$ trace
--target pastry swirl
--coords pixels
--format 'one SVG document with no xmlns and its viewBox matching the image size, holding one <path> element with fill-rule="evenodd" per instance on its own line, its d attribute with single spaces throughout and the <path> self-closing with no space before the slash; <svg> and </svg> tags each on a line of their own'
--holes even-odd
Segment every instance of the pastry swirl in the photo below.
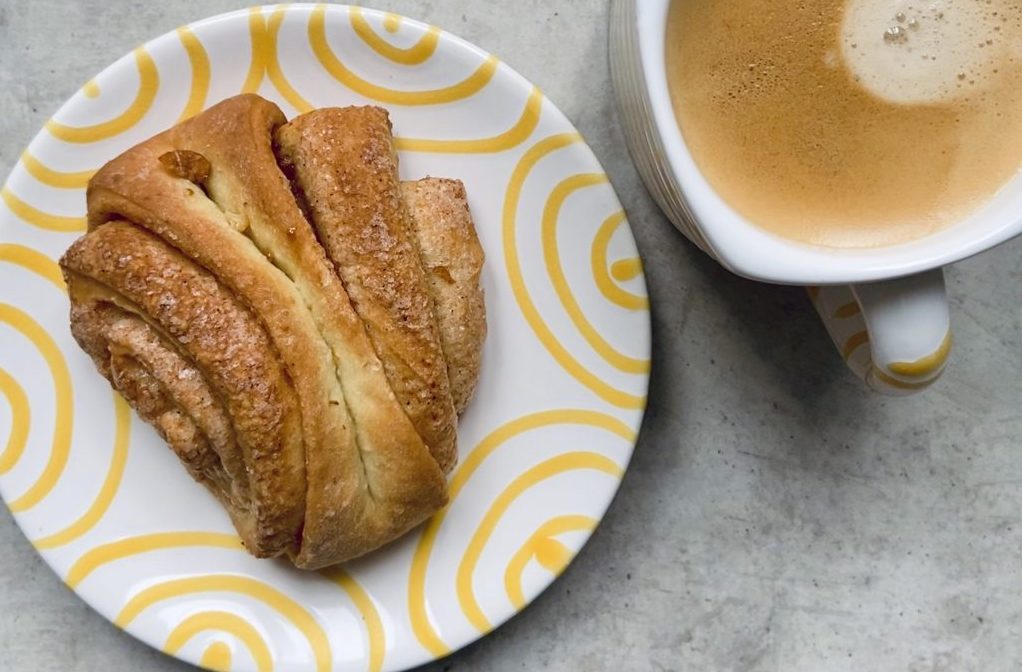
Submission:
<svg viewBox="0 0 1022 672">
<path fill-rule="evenodd" d="M 485 324 L 478 281 L 483 259 L 463 195 L 437 179 L 401 186 L 386 112 L 377 108 L 326 109 L 309 113 L 288 124 L 277 106 L 252 94 L 227 100 L 118 156 L 93 176 L 88 189 L 88 231 L 60 260 L 70 292 L 72 333 L 100 371 L 170 445 L 192 475 L 222 501 L 247 548 L 261 558 L 287 553 L 298 567 L 313 569 L 354 558 L 396 538 L 446 503 L 445 473 L 456 461 L 456 414 L 474 385 Z M 471 252 L 452 252 L 445 268 L 455 292 L 436 285 L 433 262 L 445 253 L 430 233 L 455 227 Z M 439 217 L 408 202 L 410 190 L 432 194 L 457 216 Z"/>
</svg>

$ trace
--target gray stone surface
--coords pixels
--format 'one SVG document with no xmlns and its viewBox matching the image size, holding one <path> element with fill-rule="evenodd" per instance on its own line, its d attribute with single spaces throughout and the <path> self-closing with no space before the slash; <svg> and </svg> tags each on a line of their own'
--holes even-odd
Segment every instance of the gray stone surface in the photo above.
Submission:
<svg viewBox="0 0 1022 672">
<path fill-rule="evenodd" d="M 496 53 L 541 87 L 579 127 L 601 157 L 626 207 L 645 260 L 654 309 L 654 369 L 649 411 L 631 469 L 605 522 L 571 568 L 536 603 L 493 635 L 427 670 L 656 670 L 994 672 L 1022 669 L 1022 465 L 1017 456 L 1022 427 L 1022 310 L 1018 305 L 1022 240 L 948 270 L 957 342 L 952 365 L 937 388 L 909 400 L 871 396 L 845 371 L 801 290 L 761 285 L 730 276 L 687 244 L 656 211 L 629 161 L 610 96 L 605 46 L 607 11 L 605 0 L 550 1 L 388 0 L 385 7 L 443 26 Z M 240 6 L 233 2 L 194 0 L 172 3 L 35 0 L 0 0 L 0 172 L 7 172 L 38 127 L 82 83 L 129 48 L 184 22 Z M 138 643 L 89 610 L 43 565 L 4 509 L 0 516 L 0 669 L 16 671 L 183 670 L 187 667 Z"/>
</svg>

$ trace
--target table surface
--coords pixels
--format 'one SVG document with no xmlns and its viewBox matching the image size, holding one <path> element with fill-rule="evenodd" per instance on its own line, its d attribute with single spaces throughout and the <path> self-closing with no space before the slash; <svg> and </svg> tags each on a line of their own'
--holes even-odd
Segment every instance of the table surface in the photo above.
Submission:
<svg viewBox="0 0 1022 672">
<path fill-rule="evenodd" d="M 610 91 L 607 48 L 607 0 L 446 0 L 381 0 L 380 6 L 445 27 L 493 52 L 534 82 L 576 123 L 603 162 L 629 214 L 645 265 L 653 306 L 654 365 L 648 413 L 628 475 L 603 524 L 563 577 L 524 612 L 490 636 L 426 670 L 660 670 L 989 672 L 1016 670 L 1022 662 L 1022 467 L 1017 454 L 1022 428 L 1022 310 L 1016 304 L 1022 279 L 1022 239 L 947 269 L 956 341 L 952 364 L 937 386 L 916 398 L 875 397 L 845 370 L 801 289 L 751 283 L 727 273 L 685 241 L 658 212 L 629 161 Z M 6 174 L 39 127 L 83 82 L 137 44 L 191 20 L 242 6 L 234 2 L 201 0 L 160 3 L 111 1 L 0 0 L 0 173 Z M 0 516 L 0 669 L 17 671 L 185 670 L 188 666 L 147 648 L 91 612 L 40 560 L 4 509 Z"/>
</svg>

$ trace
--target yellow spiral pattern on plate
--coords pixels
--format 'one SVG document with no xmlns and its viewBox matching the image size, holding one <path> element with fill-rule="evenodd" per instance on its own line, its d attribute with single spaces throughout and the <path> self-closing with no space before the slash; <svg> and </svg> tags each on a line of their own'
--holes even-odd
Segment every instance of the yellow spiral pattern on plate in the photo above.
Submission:
<svg viewBox="0 0 1022 672">
<path fill-rule="evenodd" d="M 60 290 L 19 306 L 0 304 L 0 321 L 41 353 L 50 379 L 17 381 L 14 367 L 0 368 L 0 395 L 11 424 L 0 428 L 0 474 L 18 518 L 32 509 L 35 547 L 54 562 L 70 587 L 93 596 L 115 623 L 160 645 L 168 654 L 187 655 L 209 669 L 235 669 L 249 659 L 260 672 L 306 656 L 312 669 L 386 669 L 391 650 L 443 655 L 465 640 L 444 639 L 445 623 L 432 614 L 431 600 L 443 599 L 480 633 L 490 629 L 498 616 L 472 585 L 501 585 L 512 610 L 523 609 L 534 589 L 523 573 L 534 581 L 559 574 L 575 554 L 558 535 L 592 532 L 601 510 L 533 511 L 519 497 L 549 478 L 570 479 L 581 469 L 608 475 L 605 497 L 616 488 L 645 400 L 621 380 L 646 381 L 649 361 L 613 347 L 589 309 L 594 299 L 617 313 L 648 310 L 648 299 L 639 292 L 641 266 L 633 250 L 616 259 L 610 250 L 628 249 L 626 216 L 616 207 L 586 222 L 563 207 L 577 193 L 609 187 L 594 158 L 578 155 L 535 201 L 535 168 L 545 157 L 582 142 L 534 86 L 527 86 L 494 57 L 461 46 L 437 28 L 359 7 L 277 5 L 244 10 L 224 19 L 185 26 L 136 50 L 88 83 L 21 156 L 0 196 L 0 257 L 4 273 L 31 274 Z M 487 429 L 452 477 L 449 506 L 424 526 L 407 562 L 407 584 L 398 604 L 392 604 L 394 577 L 360 570 L 361 563 L 281 582 L 278 564 L 249 561 L 234 533 L 164 530 L 162 517 L 124 536 L 117 523 L 125 513 L 148 515 L 148 503 L 130 502 L 121 481 L 158 446 L 131 446 L 131 411 L 117 394 L 110 396 L 110 415 L 97 420 L 111 429 L 111 441 L 97 443 L 88 436 L 90 418 L 75 423 L 73 383 L 86 395 L 106 386 L 94 375 L 75 381 L 58 344 L 66 342 L 66 288 L 53 256 L 85 228 L 84 193 L 104 141 L 122 149 L 152 133 L 157 112 L 163 124 L 193 116 L 212 103 L 211 92 L 225 92 L 225 80 L 240 91 L 259 92 L 301 112 L 325 105 L 367 102 L 395 106 L 396 146 L 402 154 L 460 158 L 491 172 L 490 156 L 504 173 L 489 177 L 504 197 L 471 203 L 480 231 L 497 273 L 506 272 L 497 289 L 509 294 L 501 320 L 524 317 L 530 332 L 557 363 L 552 373 L 578 389 L 564 409 L 536 409 Z M 625 451 L 611 456 L 590 447 L 552 444 L 538 432 L 534 442 L 547 447 L 533 467 L 505 472 L 489 493 L 463 489 L 484 462 L 506 459 L 500 447 L 516 436 L 550 427 L 550 433 L 598 428 L 618 438 Z M 284 637 L 245 619 L 245 610 L 229 608 L 234 595 L 274 608 L 292 632 Z M 585 288 L 561 266 L 576 249 L 559 249 L 558 240 L 581 240 L 592 269 Z M 142 613 L 168 601 L 187 607 L 181 620 L 154 634 Z M 515 550 L 492 577 L 478 561 L 497 539 Z M 87 481 L 67 467 L 72 449 L 107 469 Z M 455 119 L 453 134 L 429 134 L 436 124 L 416 122 L 423 114 Z M 235 56 L 225 61 L 210 39 L 223 40 L 223 22 L 230 23 Z M 364 643 L 364 659 L 342 658 L 330 642 Z M 147 577 L 138 585 L 119 585 L 110 572 L 122 566 Z M 160 574 L 158 558 L 169 553 L 182 560 L 179 575 Z M 451 510 L 479 511 L 471 528 L 452 527 Z M 349 608 L 359 626 L 340 625 L 322 615 Z M 40 473 L 26 473 L 25 454 L 46 450 Z M 173 86 L 178 109 L 162 110 L 161 88 Z M 537 262 L 519 257 L 518 243 L 543 248 Z M 576 337 L 597 359 L 580 357 L 562 336 Z M 457 539 L 453 554 L 435 545 L 441 530 Z M 53 428 L 33 428 L 36 417 L 53 417 Z M 470 183 L 480 171 L 468 167 L 462 176 Z M 213 595 L 223 600 L 215 609 L 204 603 Z M 539 307 L 552 302 L 557 313 L 547 314 Z M 383 66 L 394 76 L 377 76 Z M 207 646 L 198 654 L 196 637 Z"/>
<path fill-rule="evenodd" d="M 163 649 L 168 655 L 174 655 L 192 638 L 202 632 L 211 630 L 230 634 L 245 645 L 256 664 L 256 672 L 271 672 L 273 668 L 273 659 L 269 648 L 258 630 L 247 621 L 234 613 L 222 611 L 207 611 L 191 615 L 176 626 L 168 637 Z M 226 671 L 230 669 L 231 657 L 230 648 L 222 642 L 215 642 L 203 653 L 202 664 L 209 669 Z"/>
<path fill-rule="evenodd" d="M 7 473 L 17 464 L 24 452 L 29 433 L 31 414 L 27 396 L 17 380 L 0 368 L 0 387 L 11 408 L 12 422 L 7 444 L 4 451 L 0 456 L 0 474 Z M 62 291 L 66 291 L 63 279 L 57 266 L 50 258 L 28 247 L 15 244 L 0 244 L 0 261 L 18 265 L 46 279 Z M 56 360 L 60 353 L 54 353 L 55 348 L 41 338 L 37 346 L 45 357 L 54 357 L 51 371 L 55 371 L 54 381 L 60 380 L 62 360 Z M 39 337 L 38 331 L 27 316 L 12 307 L 8 307 L 18 323 L 28 327 L 29 333 L 19 329 L 27 338 Z M 64 445 L 55 437 L 54 452 Z M 58 467 L 53 468 L 59 476 Z M 21 502 L 27 509 L 29 504 Z M 58 399 L 63 398 L 58 391 Z M 16 329 L 18 324 L 11 323 Z"/>
<path fill-rule="evenodd" d="M 244 550 L 237 535 L 212 532 L 161 532 L 122 539 L 95 547 L 87 552 L 74 563 L 65 578 L 67 585 L 73 589 L 78 587 L 88 576 L 104 565 L 137 555 L 168 549 L 195 547 L 205 547 Z"/>
<path fill-rule="evenodd" d="M 430 153 L 465 154 L 486 154 L 502 152 L 518 146 L 532 135 L 539 122 L 543 97 L 538 87 L 533 87 L 519 118 L 510 128 L 498 134 L 486 138 L 466 139 L 431 139 L 395 137 L 395 145 L 399 151 L 406 151 Z"/>
<path fill-rule="evenodd" d="M 648 298 L 633 293 L 619 286 L 614 280 L 628 281 L 643 273 L 638 257 L 618 260 L 608 267 L 609 245 L 615 232 L 625 221 L 625 212 L 619 211 L 606 219 L 598 230 L 592 244 L 590 261 L 594 279 L 599 290 L 609 301 L 626 309 L 633 310 L 647 310 L 649 306 Z"/>
<path fill-rule="evenodd" d="M 56 417 L 50 454 L 42 473 L 23 494 L 8 502 L 11 511 L 17 513 L 29 510 L 41 502 L 55 487 L 63 472 L 69 457 L 72 432 L 73 398 L 70 374 L 60 349 L 46 330 L 28 314 L 20 309 L 7 304 L 0 304 L 0 323 L 7 324 L 33 343 L 46 362 L 53 382 Z M 18 430 L 28 434 L 28 427 Z M 15 418 L 16 424 L 23 418 Z M 22 420 L 28 421 L 27 413 Z"/>
<path fill-rule="evenodd" d="M 53 170 L 37 159 L 26 150 L 21 157 L 21 162 L 30 175 L 42 184 L 60 189 L 84 189 L 96 170 L 74 171 L 64 172 Z"/>
<path fill-rule="evenodd" d="M 176 31 L 189 60 L 192 71 L 191 81 L 188 99 L 178 121 L 182 121 L 199 113 L 204 109 L 210 85 L 211 75 L 211 69 L 209 59 L 203 46 L 190 27 L 184 26 Z"/>
<path fill-rule="evenodd" d="M 55 137 L 68 143 L 91 143 L 110 138 L 123 133 L 141 121 L 150 109 L 155 98 L 160 84 L 159 73 L 155 63 L 144 47 L 140 47 L 133 51 L 139 78 L 138 91 L 135 98 L 121 114 L 110 120 L 97 124 L 86 126 L 73 126 L 50 120 L 46 125 L 46 129 Z"/>
<path fill-rule="evenodd" d="M 323 627 L 304 607 L 281 591 L 261 581 L 246 576 L 212 574 L 169 580 L 146 588 L 130 599 L 114 619 L 115 625 L 124 628 L 148 608 L 160 602 L 199 593 L 222 592 L 238 593 L 259 601 L 272 608 L 288 621 L 305 639 L 311 652 L 314 672 L 328 672 L 331 668 L 331 650 L 329 641 Z M 215 612 L 206 612 L 210 627 L 219 630 L 225 630 L 231 627 L 233 620 L 226 623 L 214 620 Z"/>
<path fill-rule="evenodd" d="M 413 91 L 399 90 L 375 84 L 357 75 L 340 60 L 329 44 L 326 33 L 326 5 L 320 5 L 313 11 L 308 28 L 308 36 L 309 42 L 319 62 L 326 71 L 343 86 L 369 99 L 387 104 L 408 106 L 423 105 L 435 105 L 454 102 L 471 96 L 482 90 L 492 79 L 497 69 L 498 63 L 496 57 L 490 56 L 471 74 L 460 82 L 436 89 Z"/>
<path fill-rule="evenodd" d="M 369 645 L 368 665 L 370 672 L 378 672 L 382 670 L 386 648 L 386 636 L 379 614 L 373 601 L 361 585 L 347 572 L 343 568 L 335 567 L 323 571 L 322 575 L 342 589 L 360 612 L 366 627 Z"/>
<path fill-rule="evenodd" d="M 285 100 L 301 113 L 309 111 L 315 107 L 300 95 L 284 74 L 278 59 L 277 38 L 286 13 L 285 6 L 279 6 L 270 12 L 269 16 L 265 16 L 261 7 L 254 7 L 249 10 L 249 29 L 252 53 L 248 74 L 242 88 L 242 92 L 257 92 L 264 78 L 268 79 Z"/>
<path fill-rule="evenodd" d="M 582 141 L 579 133 L 565 133 L 547 137 L 530 147 L 514 169 L 506 191 L 502 226 L 506 268 L 515 298 L 531 328 L 550 354 L 569 374 L 604 400 L 618 407 L 628 409 L 642 409 L 646 398 L 616 388 L 585 367 L 553 333 L 532 298 L 526 285 L 518 252 L 517 233 L 517 217 L 522 191 L 530 173 L 543 158 L 561 149 Z M 562 275 L 558 277 L 552 273 L 555 287 L 562 285 L 558 293 L 562 301 L 571 304 L 570 314 L 577 327 L 587 326 L 583 334 L 604 358 L 609 356 L 633 372 L 642 373 L 648 369 L 648 363 L 619 360 L 616 354 L 585 320 L 574 301 L 563 287 L 566 283 Z M 557 189 L 566 192 L 574 188 L 574 182 L 561 184 L 550 197 L 554 205 L 554 216 L 544 217 L 546 229 L 553 229 L 558 202 L 567 196 L 556 193 Z M 555 250 L 554 245 L 548 243 L 547 248 Z M 583 183 L 594 178 L 582 178 Z M 548 258 L 548 268 L 554 263 Z"/>
<path fill-rule="evenodd" d="M 66 293 L 66 287 L 58 265 L 49 257 L 29 247 L 17 244 L 7 243 L 0 243 L 0 261 L 14 264 L 34 273 L 50 282 L 60 291 Z"/>
<path fill-rule="evenodd" d="M 245 549 L 236 535 L 216 532 L 165 532 L 136 536 L 101 545 L 88 551 L 74 563 L 64 579 L 70 588 L 76 588 L 96 570 L 106 565 L 139 555 L 164 550 L 203 547 L 241 551 Z M 344 569 L 336 567 L 321 572 L 323 577 L 343 590 L 357 609 L 367 628 L 368 650 L 368 669 L 372 672 L 377 672 L 382 669 L 386 638 L 380 617 L 374 602 L 362 586 Z"/>
<path fill-rule="evenodd" d="M 115 436 L 111 462 L 107 475 L 95 499 L 82 516 L 60 531 L 32 541 L 38 550 L 49 549 L 64 545 L 84 535 L 98 523 L 109 507 L 117 491 L 127 458 L 128 442 L 130 430 L 130 409 L 120 396 L 114 393 Z M 21 388 L 9 374 L 0 370 L 0 385 L 12 406 L 12 428 L 8 446 L 0 457 L 0 473 L 5 473 L 14 467 L 24 452 L 30 424 L 30 413 Z M 21 498 L 11 503 L 12 511 L 24 510 L 36 505 L 53 489 L 62 472 L 70 453 L 69 438 L 71 432 L 70 418 L 65 433 L 59 430 L 65 419 L 58 401 L 57 430 L 50 460 L 36 484 Z M 50 258 L 30 248 L 14 244 L 0 244 L 0 261 L 16 264 L 46 279 L 62 292 L 67 291 L 58 267 Z M 20 315 L 10 306 L 12 325 L 33 341 L 51 364 L 55 383 L 59 388 L 66 373 L 66 365 L 56 347 L 39 333 L 38 325 L 30 325 L 27 315 Z M 58 389 L 58 400 L 71 397 L 69 378 L 66 389 Z"/>
<path fill-rule="evenodd" d="M 555 517 L 542 524 L 513 555 L 507 566 L 504 579 L 506 594 L 516 609 L 524 609 L 527 603 L 522 587 L 522 574 L 530 560 L 534 560 L 556 576 L 564 570 L 574 555 L 566 546 L 555 538 L 558 534 L 573 531 L 583 531 L 590 532 L 595 529 L 598 520 L 588 516 L 575 514 Z"/>
<path fill-rule="evenodd" d="M 557 227 L 560 211 L 568 197 L 576 192 L 591 186 L 608 184 L 608 177 L 603 173 L 575 174 L 566 178 L 554 187 L 547 200 L 542 217 L 542 236 L 544 260 L 554 287 L 561 302 L 572 321 L 592 348 L 606 361 L 620 370 L 629 373 L 648 373 L 650 364 L 649 360 L 630 357 L 620 352 L 608 343 L 586 317 L 572 293 L 561 264 L 557 238 Z"/>
<path fill-rule="evenodd" d="M 60 531 L 32 541 L 33 545 L 40 550 L 50 549 L 65 545 L 81 537 L 98 524 L 112 503 L 119 488 L 127 460 L 130 434 L 131 416 L 131 409 L 119 394 L 114 393 L 115 425 L 115 436 L 110 465 L 99 492 L 93 502 L 79 518 Z"/>
<path fill-rule="evenodd" d="M 458 496 L 471 477 L 494 452 L 507 441 L 526 432 L 554 425 L 579 425 L 595 427 L 615 434 L 631 444 L 635 439 L 634 431 L 622 422 L 606 414 L 587 410 L 565 409 L 539 412 L 522 417 L 503 425 L 485 437 L 472 451 L 451 477 L 449 488 L 450 503 L 427 523 L 420 537 L 413 556 L 409 580 L 408 607 L 414 632 L 421 645 L 437 656 L 447 655 L 451 650 L 434 628 L 428 615 L 426 593 L 426 578 L 429 560 L 441 527 L 448 513 L 457 503 Z M 556 463 L 539 472 L 532 471 L 526 480 L 516 480 L 502 496 L 517 497 L 518 490 L 540 480 L 552 469 L 562 471 L 566 468 L 585 468 L 589 466 L 588 458 L 573 457 L 568 463 Z M 458 592 L 463 608 L 481 631 L 489 628 L 486 619 L 470 608 L 475 598 L 470 601 L 463 596 L 471 590 L 463 586 L 462 571 L 459 567 Z M 478 529 L 469 542 L 471 548 L 483 547 L 490 533 L 488 525 Z M 616 464 L 600 464 L 604 467 L 620 471 Z M 460 566 L 465 567 L 464 558 L 469 556 L 467 551 Z"/>
<path fill-rule="evenodd" d="M 136 51 L 136 59 L 139 63 L 140 89 L 135 101 L 121 117 L 93 127 L 65 130 L 72 128 L 50 121 L 49 128 L 57 130 L 56 137 L 75 135 L 74 142 L 94 142 L 120 133 L 141 120 L 150 107 L 159 85 L 159 74 L 144 49 Z M 193 70 L 188 99 L 178 121 L 195 115 L 204 108 L 210 84 L 211 68 L 208 57 L 202 44 L 187 25 L 176 30 Z M 22 154 L 21 160 L 27 171 L 42 184 L 63 189 L 84 189 L 95 170 L 64 172 L 52 170 L 27 151 Z M 93 79 L 83 87 L 83 91 L 89 98 L 97 98 L 100 93 L 98 85 Z"/>
<path fill-rule="evenodd" d="M 13 193 L 11 189 L 5 185 L 0 191 L 0 198 L 11 212 L 22 221 L 43 230 L 60 233 L 76 233 L 85 231 L 85 217 L 58 215 L 46 212 L 24 201 Z"/>
<path fill-rule="evenodd" d="M 475 569 L 485 545 L 493 534 L 499 521 L 518 497 L 528 489 L 548 479 L 568 471 L 585 469 L 598 470 L 620 480 L 623 475 L 623 469 L 611 459 L 598 453 L 580 451 L 565 453 L 549 459 L 528 470 L 516 478 L 497 498 L 488 510 L 470 540 L 457 572 L 457 591 L 458 599 L 464 613 L 480 633 L 488 633 L 493 627 L 476 600 L 472 583 Z"/>
<path fill-rule="evenodd" d="M 616 280 L 623 281 L 631 280 L 639 276 L 642 272 L 641 260 L 637 257 L 617 260 L 611 266 L 611 274 Z"/>
<path fill-rule="evenodd" d="M 14 377 L 4 370 L 0 368 L 0 390 L 9 405 L 12 420 L 10 430 L 4 450 L 0 455 L 0 474 L 4 474 L 10 471 L 17 463 L 23 454 L 27 442 L 31 413 L 27 395 Z"/>
<path fill-rule="evenodd" d="M 203 668 L 220 672 L 225 672 L 231 669 L 232 661 L 232 655 L 230 647 L 222 642 L 214 642 L 204 651 L 200 659 L 199 664 Z"/>
<path fill-rule="evenodd" d="M 365 17 L 361 8 L 353 7 L 349 13 L 349 17 L 352 27 L 357 35 L 378 54 L 396 63 L 403 65 L 419 65 L 433 56 L 439 42 L 440 32 L 436 27 L 430 26 L 422 37 L 412 46 L 405 48 L 397 48 L 376 34 Z M 385 29 L 392 33 L 400 28 L 401 18 L 392 14 L 384 17 Z"/>
</svg>

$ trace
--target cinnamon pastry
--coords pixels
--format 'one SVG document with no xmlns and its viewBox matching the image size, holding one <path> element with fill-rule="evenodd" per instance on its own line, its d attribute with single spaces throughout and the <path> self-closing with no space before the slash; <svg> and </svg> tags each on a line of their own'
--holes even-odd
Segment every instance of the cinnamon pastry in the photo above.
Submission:
<svg viewBox="0 0 1022 672">
<path fill-rule="evenodd" d="M 464 407 L 478 375 L 485 320 L 479 277 L 483 260 L 460 181 L 428 179 L 401 185 L 386 112 L 378 108 L 323 109 L 288 122 L 276 106 L 252 94 L 227 100 L 125 152 L 102 168 L 88 184 L 88 233 L 73 244 L 60 262 L 71 294 L 71 331 L 101 372 L 170 445 L 192 475 L 222 501 L 248 550 L 261 558 L 287 554 L 299 568 L 313 569 L 355 558 L 399 536 L 431 515 L 446 502 L 445 474 L 456 461 L 456 412 Z"/>
<path fill-rule="evenodd" d="M 426 178 L 413 182 L 402 182 L 403 197 L 410 210 L 414 235 L 427 276 L 427 286 L 434 302 L 444 357 L 447 363 L 450 389 L 456 411 L 460 414 L 472 396 L 480 370 L 482 345 L 486 332 L 485 310 L 482 290 L 479 283 L 484 257 L 468 207 L 465 189 L 461 181 L 443 178 Z"/>
</svg>

